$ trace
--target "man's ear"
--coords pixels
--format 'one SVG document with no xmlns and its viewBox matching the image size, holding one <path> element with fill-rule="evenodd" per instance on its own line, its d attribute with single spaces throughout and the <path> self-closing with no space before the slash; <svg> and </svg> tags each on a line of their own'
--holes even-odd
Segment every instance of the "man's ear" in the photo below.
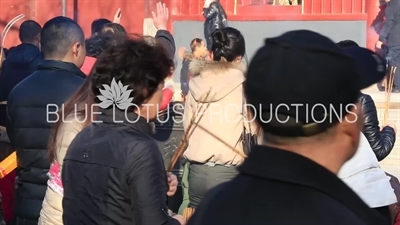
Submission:
<svg viewBox="0 0 400 225">
<path fill-rule="evenodd" d="M 354 143 L 351 143 L 356 146 L 359 144 L 359 138 L 360 134 L 363 130 L 364 124 L 362 111 L 360 102 L 355 104 L 349 105 L 346 108 L 344 113 L 347 113 L 343 120 L 339 126 L 342 132 L 349 136 Z"/>
<path fill-rule="evenodd" d="M 79 52 L 80 50 L 81 52 L 81 45 L 82 47 L 81 43 L 77 42 L 73 44 L 72 47 L 72 54 L 73 52 L 74 56 L 78 56 Z"/>
</svg>

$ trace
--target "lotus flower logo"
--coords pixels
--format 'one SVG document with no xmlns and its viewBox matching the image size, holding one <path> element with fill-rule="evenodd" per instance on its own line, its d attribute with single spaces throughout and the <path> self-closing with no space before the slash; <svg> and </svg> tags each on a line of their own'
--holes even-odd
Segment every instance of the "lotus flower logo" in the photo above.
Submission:
<svg viewBox="0 0 400 225">
<path fill-rule="evenodd" d="M 99 89 L 101 95 L 96 96 L 101 102 L 98 107 L 105 109 L 114 104 L 120 109 L 125 111 L 128 107 L 132 105 L 132 103 L 133 97 L 129 98 L 130 95 L 133 90 L 128 90 L 128 85 L 124 86 L 122 84 L 120 80 L 117 84 L 114 77 L 111 83 L 111 86 L 105 84 L 103 85 L 104 89 Z"/>
</svg>

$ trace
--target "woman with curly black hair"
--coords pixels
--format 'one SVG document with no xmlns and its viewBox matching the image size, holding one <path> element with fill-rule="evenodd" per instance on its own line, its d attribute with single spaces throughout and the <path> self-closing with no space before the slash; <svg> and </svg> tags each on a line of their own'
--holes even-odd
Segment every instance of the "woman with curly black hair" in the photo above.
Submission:
<svg viewBox="0 0 400 225">
<path fill-rule="evenodd" d="M 80 69 L 87 75 L 88 75 L 96 62 L 96 58 L 103 52 L 105 48 L 109 45 L 115 44 L 118 40 L 126 38 L 127 34 L 125 30 L 121 25 L 113 23 L 105 24 L 103 28 L 100 32 L 94 34 L 89 38 L 85 41 L 86 49 L 86 56 L 84 64 Z"/>
<path fill-rule="evenodd" d="M 62 182 L 64 186 L 63 213 L 63 221 L 65 225 L 94 224 L 150 224 L 154 225 L 169 224 L 184 224 L 183 217 L 177 215 L 173 218 L 169 216 L 167 205 L 167 195 L 172 196 L 176 190 L 170 190 L 168 182 L 173 177 L 166 174 L 162 157 L 157 144 L 151 136 L 151 127 L 148 123 L 156 119 L 164 85 L 164 80 L 170 73 L 174 65 L 160 45 L 151 46 L 143 40 L 134 40 L 128 39 L 122 43 L 107 49 L 99 56 L 91 73 L 91 89 L 99 108 L 96 121 L 77 134 L 69 147 L 65 157 L 62 172 Z"/>
</svg>

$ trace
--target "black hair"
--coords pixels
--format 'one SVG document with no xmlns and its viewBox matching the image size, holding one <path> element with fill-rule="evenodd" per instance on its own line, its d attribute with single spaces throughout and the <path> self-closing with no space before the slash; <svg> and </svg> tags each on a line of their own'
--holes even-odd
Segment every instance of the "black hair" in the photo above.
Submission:
<svg viewBox="0 0 400 225">
<path fill-rule="evenodd" d="M 213 56 L 214 61 L 220 61 L 223 57 L 229 62 L 234 61 L 238 56 L 243 57 L 246 51 L 245 42 L 244 38 L 240 31 L 234 28 L 230 27 L 225 27 L 227 28 L 218 29 L 211 34 L 212 40 L 212 44 L 211 49 Z"/>
<path fill-rule="evenodd" d="M 139 106 L 156 92 L 159 86 L 170 73 L 174 65 L 173 61 L 167 55 L 163 47 L 159 45 L 151 46 L 142 38 L 137 39 L 127 39 L 111 47 L 106 48 L 103 52 L 97 59 L 95 64 L 91 72 L 92 80 L 92 89 L 94 96 L 101 95 L 99 88 L 103 88 L 104 83 L 110 85 L 114 77 L 117 84 L 120 80 L 124 86 L 128 84 L 128 89 L 132 91 L 130 95 L 133 98 L 132 103 Z M 99 103 L 99 101 L 96 97 L 95 102 Z"/>
<path fill-rule="evenodd" d="M 86 49 L 86 56 L 88 56 L 96 58 L 102 53 L 109 43 L 113 40 L 111 36 L 107 35 L 105 35 L 95 34 L 85 41 Z"/>
<path fill-rule="evenodd" d="M 203 41 L 203 40 L 199 38 L 195 38 L 190 42 L 190 46 L 192 53 L 196 51 L 197 48 L 201 46 L 201 44 Z"/>
<path fill-rule="evenodd" d="M 337 45 L 342 48 L 353 47 L 359 47 L 359 46 L 355 41 L 351 40 L 343 40 L 339 42 L 338 41 Z"/>
<path fill-rule="evenodd" d="M 80 26 L 73 20 L 66 17 L 61 16 L 48 20 L 43 27 L 41 34 L 41 49 L 43 54 L 45 58 L 50 57 L 64 57 L 67 53 L 73 44 L 78 42 L 83 45 L 85 44 L 84 33 Z"/>
<path fill-rule="evenodd" d="M 104 25 L 108 23 L 113 23 L 109 20 L 104 18 L 101 18 L 94 20 L 91 25 L 91 33 L 94 34 L 98 32 L 100 32 Z"/>
<path fill-rule="evenodd" d="M 26 20 L 20 25 L 19 32 L 19 38 L 22 43 L 30 43 L 34 41 L 35 39 L 40 33 L 42 29 L 42 28 L 40 25 L 40 24 L 33 20 Z"/>
<path fill-rule="evenodd" d="M 101 29 L 101 30 L 97 33 L 107 35 L 111 35 L 126 36 L 127 34 L 126 30 L 125 29 L 122 25 L 115 23 L 106 23 L 108 24 L 104 24 Z"/>
</svg>

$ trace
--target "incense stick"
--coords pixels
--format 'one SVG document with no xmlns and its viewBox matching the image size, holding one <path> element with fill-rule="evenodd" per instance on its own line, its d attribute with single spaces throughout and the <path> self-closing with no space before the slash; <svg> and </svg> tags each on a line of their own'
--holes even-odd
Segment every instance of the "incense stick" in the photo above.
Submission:
<svg viewBox="0 0 400 225">
<path fill-rule="evenodd" d="M 209 96 L 211 91 L 211 89 L 207 92 L 205 97 L 203 98 L 202 98 L 201 102 L 207 102 L 207 104 L 200 104 L 195 111 L 193 111 L 192 117 L 189 125 L 187 129 L 186 129 L 182 139 L 181 139 L 180 143 L 175 152 L 172 158 L 168 167 L 167 168 L 167 172 L 171 172 L 175 165 L 186 149 L 188 144 L 188 141 L 194 130 L 197 126 L 199 121 L 201 120 L 204 115 L 205 110 L 207 110 L 211 102 L 212 101 L 208 101 Z M 199 111 L 202 111 L 201 115 L 198 119 L 197 116 L 199 115 Z"/>
<path fill-rule="evenodd" d="M 184 209 L 183 214 L 184 219 L 187 221 L 189 220 L 194 213 L 195 211 L 195 209 L 191 207 L 187 207 L 189 208 Z"/>
<path fill-rule="evenodd" d="M 212 137 L 216 139 L 228 147 L 237 154 L 244 158 L 248 157 L 244 154 L 244 153 L 239 150 L 238 150 L 234 147 L 230 145 L 219 137 L 214 134 L 204 127 L 202 125 L 198 124 L 197 126 L 208 134 L 212 136 Z"/>
<path fill-rule="evenodd" d="M 388 124 L 387 123 L 387 120 L 389 116 L 389 114 L 390 100 L 393 87 L 394 80 L 394 76 L 393 76 L 396 71 L 397 67 L 391 66 L 390 65 L 390 70 L 387 80 L 388 78 L 388 82 L 386 82 L 385 89 L 385 100 L 384 117 L 384 125 Z"/>
</svg>

